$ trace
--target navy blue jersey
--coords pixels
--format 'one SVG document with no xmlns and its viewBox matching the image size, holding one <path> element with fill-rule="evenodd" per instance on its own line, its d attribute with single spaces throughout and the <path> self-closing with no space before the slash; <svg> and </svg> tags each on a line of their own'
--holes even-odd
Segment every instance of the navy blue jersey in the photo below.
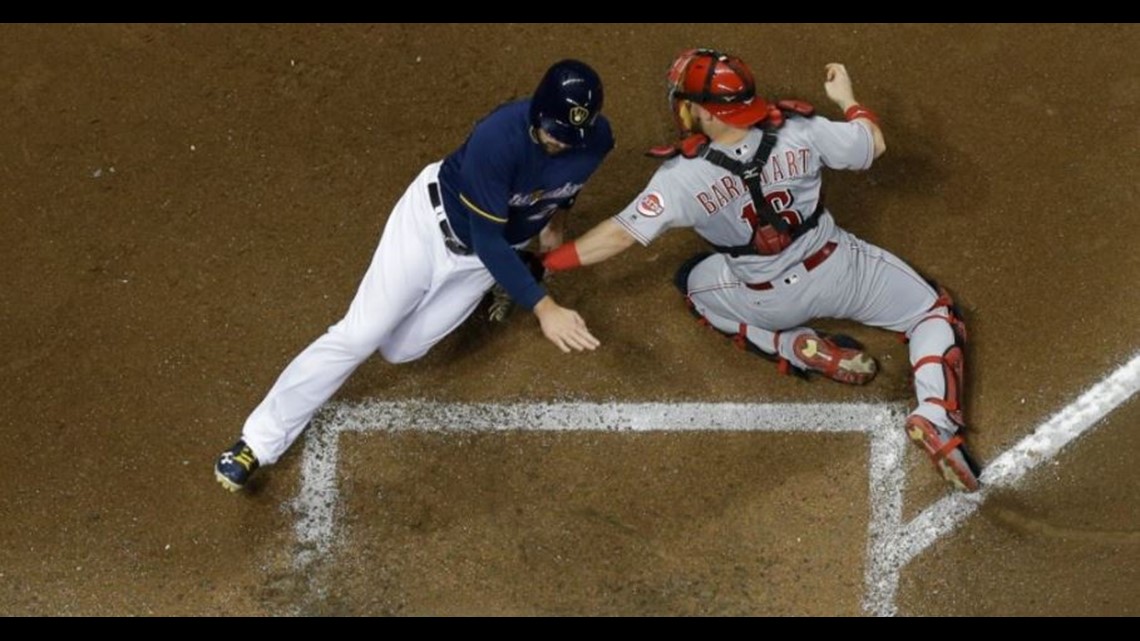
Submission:
<svg viewBox="0 0 1140 641">
<path fill-rule="evenodd" d="M 545 294 L 543 287 L 535 280 L 511 246 L 522 243 L 538 235 L 558 209 L 569 207 L 577 194 L 615 144 L 609 122 L 600 114 L 583 146 L 572 148 L 554 156 L 548 155 L 532 136 L 528 119 L 530 98 L 502 105 L 478 122 L 465 143 L 443 161 L 439 174 L 445 210 L 458 238 L 474 250 L 494 277 L 518 304 L 530 310 Z"/>
</svg>

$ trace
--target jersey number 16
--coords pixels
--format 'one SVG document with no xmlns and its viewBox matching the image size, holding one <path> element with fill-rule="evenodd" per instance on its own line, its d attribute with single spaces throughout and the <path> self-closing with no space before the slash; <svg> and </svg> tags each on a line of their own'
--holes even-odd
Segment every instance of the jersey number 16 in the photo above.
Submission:
<svg viewBox="0 0 1140 641">
<path fill-rule="evenodd" d="M 787 222 L 790 228 L 794 228 L 801 224 L 802 218 L 799 212 L 791 207 L 794 201 L 792 194 L 787 190 L 780 190 L 765 194 L 765 199 L 776 213 Z M 741 219 L 747 221 L 752 231 L 765 224 L 760 218 L 752 200 L 748 200 L 742 207 Z"/>
</svg>

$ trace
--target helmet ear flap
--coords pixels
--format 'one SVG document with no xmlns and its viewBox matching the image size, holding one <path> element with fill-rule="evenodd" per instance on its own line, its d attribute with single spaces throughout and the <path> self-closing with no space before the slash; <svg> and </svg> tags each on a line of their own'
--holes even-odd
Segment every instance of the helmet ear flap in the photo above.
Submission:
<svg viewBox="0 0 1140 641">
<path fill-rule="evenodd" d="M 673 114 L 679 129 L 682 136 L 689 134 L 693 131 L 694 122 L 694 118 L 692 110 L 692 102 L 680 99 L 673 99 Z"/>
</svg>

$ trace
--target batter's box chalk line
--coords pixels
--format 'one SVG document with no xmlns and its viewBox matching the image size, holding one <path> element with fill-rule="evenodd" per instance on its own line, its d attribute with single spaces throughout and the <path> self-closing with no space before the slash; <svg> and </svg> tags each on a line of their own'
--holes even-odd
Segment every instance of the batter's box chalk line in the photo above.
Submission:
<svg viewBox="0 0 1140 641">
<path fill-rule="evenodd" d="M 336 541 L 339 498 L 337 480 L 339 434 L 346 432 L 421 430 L 426 431 L 691 431 L 695 430 L 838 433 L 853 432 L 868 434 L 870 507 L 863 607 L 870 615 L 891 616 L 897 613 L 896 598 L 901 570 L 937 540 L 950 534 L 982 504 L 993 490 L 1017 483 L 1033 468 L 1055 457 L 1064 446 L 1087 432 L 1140 389 L 1140 352 L 1040 425 L 1021 441 L 989 462 L 981 475 L 982 489 L 974 493 L 951 492 L 904 524 L 902 518 L 905 478 L 902 462 L 910 446 L 902 426 L 907 409 L 904 404 L 834 403 L 823 404 L 675 403 L 597 403 L 469 404 L 367 401 L 359 404 L 330 403 L 321 410 L 306 434 L 299 494 L 287 504 L 296 513 L 294 566 L 301 570 L 316 560 L 329 557 Z"/>
</svg>

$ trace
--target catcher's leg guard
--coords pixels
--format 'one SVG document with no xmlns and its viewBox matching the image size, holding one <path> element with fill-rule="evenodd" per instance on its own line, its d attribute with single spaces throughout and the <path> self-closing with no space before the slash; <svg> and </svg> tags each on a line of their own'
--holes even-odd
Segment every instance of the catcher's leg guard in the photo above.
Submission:
<svg viewBox="0 0 1140 641">
<path fill-rule="evenodd" d="M 942 397 L 928 397 L 920 401 L 942 407 L 951 421 L 960 428 L 965 426 L 964 414 L 962 404 L 962 384 L 964 373 L 964 353 L 960 345 L 955 344 L 950 347 L 941 355 L 932 355 L 923 357 L 912 367 L 916 379 L 920 368 L 933 365 L 940 366 L 945 390 Z"/>
<path fill-rule="evenodd" d="M 926 453 L 942 476 L 959 490 L 972 491 L 979 489 L 978 478 L 981 468 L 969 452 L 963 439 L 965 431 L 964 406 L 966 325 L 959 310 L 946 290 L 932 283 L 939 295 L 930 309 L 907 334 L 912 354 L 912 373 L 919 405 L 907 419 L 905 429 L 911 440 Z M 940 416 L 944 414 L 948 422 L 944 424 Z"/>
<path fill-rule="evenodd" d="M 920 403 L 929 403 L 944 409 L 949 419 L 960 428 L 964 427 L 963 395 L 965 362 L 966 326 L 958 309 L 947 291 L 938 287 L 938 297 L 926 315 L 916 323 L 909 333 L 909 340 L 913 359 L 912 373 Z M 952 331 L 952 336 L 948 336 L 944 330 L 937 327 L 940 321 L 947 323 Z M 930 372 L 929 367 L 941 369 L 936 375 Z M 940 388 L 941 395 L 933 395 Z"/>
</svg>

